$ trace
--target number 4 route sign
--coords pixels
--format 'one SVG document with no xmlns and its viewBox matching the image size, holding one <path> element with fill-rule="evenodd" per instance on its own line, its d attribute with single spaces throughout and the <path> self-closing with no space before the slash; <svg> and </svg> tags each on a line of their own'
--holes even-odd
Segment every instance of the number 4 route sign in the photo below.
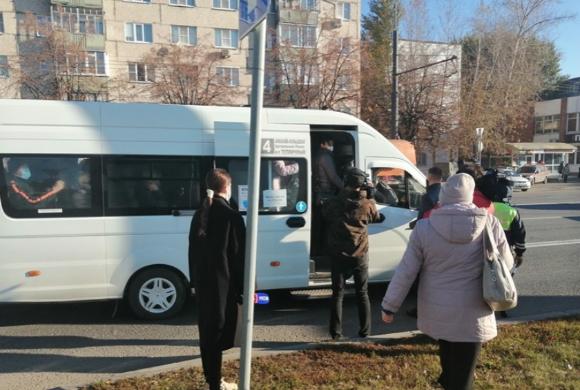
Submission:
<svg viewBox="0 0 580 390">
<path fill-rule="evenodd" d="M 266 18 L 270 5 L 271 0 L 240 0 L 239 5 L 239 33 L 240 39 L 244 38 L 249 32 L 263 20 Z"/>
</svg>

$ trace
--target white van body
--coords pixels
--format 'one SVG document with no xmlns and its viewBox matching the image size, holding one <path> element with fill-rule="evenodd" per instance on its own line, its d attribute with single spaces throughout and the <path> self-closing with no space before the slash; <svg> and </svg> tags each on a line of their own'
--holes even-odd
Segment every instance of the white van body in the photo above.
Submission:
<svg viewBox="0 0 580 390">
<path fill-rule="evenodd" d="M 0 216 L 0 302 L 43 302 L 117 299 L 126 297 L 132 281 L 144 270 L 149 270 L 149 287 L 161 287 L 171 294 L 172 284 L 183 282 L 180 292 L 186 289 L 189 276 L 187 255 L 189 231 L 193 210 L 154 215 L 121 215 L 101 213 L 106 195 L 96 193 L 98 215 L 67 217 L 62 209 L 36 209 L 21 217 L 7 214 L 10 161 L 46 161 L 38 158 L 56 156 L 67 162 L 67 156 L 80 156 L 74 161 L 91 160 L 92 172 L 104 171 L 123 159 L 133 156 L 192 156 L 214 165 L 222 158 L 248 158 L 250 109 L 238 107 L 209 107 L 145 104 L 120 104 L 50 101 L 0 100 L 0 160 L 4 164 L 0 184 L 2 206 Z M 301 161 L 306 200 L 291 215 L 278 212 L 262 213 L 259 218 L 257 273 L 258 290 L 283 289 L 303 289 L 329 285 L 330 279 L 313 279 L 310 258 L 312 133 L 344 133 L 354 141 L 354 165 L 372 174 L 376 169 L 387 168 L 403 171 L 420 188 L 426 185 L 424 175 L 381 134 L 357 118 L 346 114 L 328 111 L 265 108 L 263 116 L 263 158 L 289 158 Z M 369 281 L 389 281 L 406 247 L 410 233 L 408 223 L 417 217 L 414 208 L 379 205 L 380 212 L 386 216 L 385 222 L 370 225 Z M 109 172 L 108 185 L 99 177 L 92 190 L 104 191 L 115 180 L 115 173 Z M 159 268 L 176 275 L 167 286 L 167 278 L 153 278 Z M 167 315 L 166 307 L 146 311 L 151 317 Z M 303 226 L 288 227 L 289 217 L 304 220 Z M 146 294 L 145 284 L 136 287 L 139 294 Z M 194 161 L 196 167 L 204 165 Z"/>
</svg>

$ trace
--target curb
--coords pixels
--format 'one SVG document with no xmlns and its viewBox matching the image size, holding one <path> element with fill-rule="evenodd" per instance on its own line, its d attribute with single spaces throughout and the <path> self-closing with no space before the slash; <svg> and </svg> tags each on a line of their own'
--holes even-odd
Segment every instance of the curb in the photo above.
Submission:
<svg viewBox="0 0 580 390">
<path fill-rule="evenodd" d="M 423 333 L 418 330 L 409 331 L 369 336 L 365 339 L 355 338 L 337 342 L 331 340 L 301 344 L 269 350 L 270 349 L 254 349 L 252 353 L 252 358 L 293 353 L 316 348 L 323 345 L 367 343 L 388 340 L 393 340 L 411 338 Z M 157 375 L 165 372 L 191 368 L 201 366 L 201 357 L 198 356 L 192 359 L 180 362 L 146 368 L 127 372 L 119 374 L 113 374 L 106 380 L 114 382 L 119 380 L 137 377 L 148 377 Z M 501 319 L 497 321 L 498 325 L 506 326 L 538 321 L 550 319 L 580 315 L 580 309 L 567 310 L 550 312 L 514 318 Z M 239 348 L 235 348 L 230 351 L 223 354 L 223 361 L 235 360 L 239 358 Z M 51 390 L 78 390 L 79 387 L 88 386 L 94 383 L 94 382 L 70 386 L 66 386 L 54 388 Z"/>
</svg>

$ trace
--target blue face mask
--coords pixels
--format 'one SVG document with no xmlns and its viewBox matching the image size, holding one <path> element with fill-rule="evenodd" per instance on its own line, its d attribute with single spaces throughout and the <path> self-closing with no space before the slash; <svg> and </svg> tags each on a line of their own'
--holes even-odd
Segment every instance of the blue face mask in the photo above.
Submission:
<svg viewBox="0 0 580 390">
<path fill-rule="evenodd" d="M 31 175 L 30 167 L 24 166 L 17 171 L 15 175 L 16 176 L 24 180 L 26 180 L 30 179 Z"/>
</svg>

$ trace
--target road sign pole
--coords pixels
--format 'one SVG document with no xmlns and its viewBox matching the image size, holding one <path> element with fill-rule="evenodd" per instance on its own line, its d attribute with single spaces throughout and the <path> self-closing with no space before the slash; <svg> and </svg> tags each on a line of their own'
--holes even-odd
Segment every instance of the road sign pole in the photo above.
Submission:
<svg viewBox="0 0 580 390">
<path fill-rule="evenodd" d="M 251 33 L 253 37 L 253 58 L 251 104 L 250 143 L 249 164 L 249 178 L 247 220 L 247 228 L 244 281 L 244 294 L 242 340 L 240 362 L 240 388 L 244 390 L 250 390 L 254 308 L 253 299 L 255 292 L 256 266 L 259 196 L 261 147 L 260 149 L 261 118 L 263 102 L 266 30 L 266 22 L 264 18 Z"/>
</svg>

